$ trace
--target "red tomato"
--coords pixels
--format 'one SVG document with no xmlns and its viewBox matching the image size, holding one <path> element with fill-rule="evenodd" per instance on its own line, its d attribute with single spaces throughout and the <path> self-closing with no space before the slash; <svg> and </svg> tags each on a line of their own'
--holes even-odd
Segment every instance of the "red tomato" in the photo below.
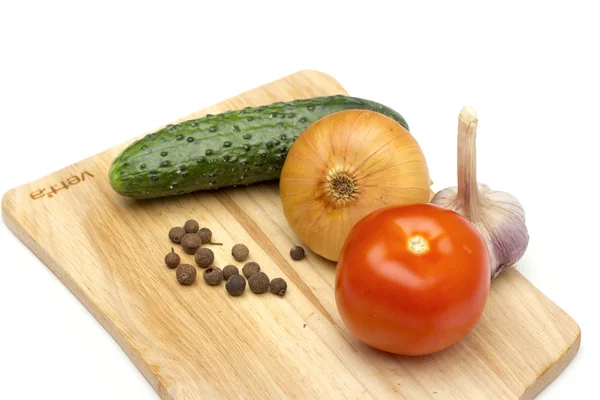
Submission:
<svg viewBox="0 0 600 400">
<path fill-rule="evenodd" d="M 491 276 L 488 252 L 484 240 L 472 224 L 455 212 L 430 204 L 417 204 L 405 206 L 392 206 L 373 212 L 358 222 L 349 233 L 337 265 L 335 290 L 337 307 L 346 326 L 359 340 L 373 347 L 387 352 L 404 355 L 422 355 L 439 351 L 452 345 L 468 334 L 477 323 L 483 311 L 489 292 Z"/>
</svg>

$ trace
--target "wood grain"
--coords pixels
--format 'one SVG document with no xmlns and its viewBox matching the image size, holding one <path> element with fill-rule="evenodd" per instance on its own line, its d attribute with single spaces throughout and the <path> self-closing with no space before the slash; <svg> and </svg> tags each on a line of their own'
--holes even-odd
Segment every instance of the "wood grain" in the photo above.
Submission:
<svg viewBox="0 0 600 400">
<path fill-rule="evenodd" d="M 293 263 L 287 253 L 298 242 L 283 216 L 276 183 L 149 201 L 134 201 L 120 197 L 111 190 L 107 177 L 108 164 L 130 141 L 6 193 L 2 201 L 3 218 L 12 231 L 47 265 L 111 334 L 163 399 L 428 399 L 532 399 L 561 372 L 576 354 L 580 341 L 580 329 L 570 317 L 529 283 L 517 270 L 511 270 L 493 282 L 491 294 L 483 316 L 476 328 L 461 343 L 434 355 L 416 358 L 392 356 L 369 348 L 356 341 L 345 328 L 337 312 L 333 292 L 335 265 L 309 252 L 305 260 Z M 268 293 L 259 296 L 248 292 L 236 299 L 228 296 L 223 287 L 209 287 L 200 280 L 188 287 L 179 286 L 173 272 L 163 265 L 163 258 L 171 246 L 166 234 L 172 226 L 180 225 L 190 217 L 213 230 L 215 239 L 225 246 L 213 246 L 218 266 L 234 263 L 229 250 L 234 243 L 246 243 L 250 249 L 251 259 L 258 262 L 270 277 L 284 276 L 290 287 L 283 299 Z M 340 84 L 328 75 L 308 69 L 265 85 L 181 119 L 297 98 L 346 93 Z M 194 261 L 180 251 L 184 261 Z"/>
</svg>

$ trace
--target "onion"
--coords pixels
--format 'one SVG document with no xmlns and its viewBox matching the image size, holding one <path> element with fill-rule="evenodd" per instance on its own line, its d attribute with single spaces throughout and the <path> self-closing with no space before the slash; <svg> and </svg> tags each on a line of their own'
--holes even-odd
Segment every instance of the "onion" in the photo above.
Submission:
<svg viewBox="0 0 600 400">
<path fill-rule="evenodd" d="M 390 205 L 422 203 L 428 203 L 431 194 L 428 167 L 423 152 L 414 137 L 396 121 L 380 113 L 363 110 L 346 110 L 329 115 L 316 121 L 303 132 L 290 148 L 280 176 L 280 194 L 285 217 L 298 238 L 312 251 L 331 261 L 337 261 L 347 235 L 354 224 L 371 212 Z"/>
</svg>

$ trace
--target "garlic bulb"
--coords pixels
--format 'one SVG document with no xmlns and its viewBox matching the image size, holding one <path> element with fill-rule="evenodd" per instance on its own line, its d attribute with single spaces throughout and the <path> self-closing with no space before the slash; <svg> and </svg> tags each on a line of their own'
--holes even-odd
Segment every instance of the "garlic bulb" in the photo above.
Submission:
<svg viewBox="0 0 600 400">
<path fill-rule="evenodd" d="M 508 193 L 499 191 L 493 191 L 486 185 L 477 183 L 476 174 L 476 135 L 478 122 L 475 109 L 469 107 L 464 107 L 459 116 L 458 133 L 458 187 L 447 188 L 435 194 L 430 203 L 432 203 L 457 212 L 468 220 L 475 226 L 486 242 L 490 259 L 491 271 L 491 279 L 495 278 L 506 268 L 512 266 L 521 259 L 525 252 L 529 241 L 529 236 L 525 221 L 525 213 L 518 199 Z"/>
</svg>

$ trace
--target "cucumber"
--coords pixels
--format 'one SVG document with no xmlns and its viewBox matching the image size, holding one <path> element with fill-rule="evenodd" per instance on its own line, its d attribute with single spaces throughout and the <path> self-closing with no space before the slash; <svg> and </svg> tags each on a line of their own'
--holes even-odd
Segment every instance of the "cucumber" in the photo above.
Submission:
<svg viewBox="0 0 600 400">
<path fill-rule="evenodd" d="M 250 184 L 278 179 L 290 146 L 307 127 L 320 118 L 339 111 L 351 109 L 364 109 L 378 112 L 394 119 L 408 130 L 408 124 L 399 113 L 383 105 L 369 100 L 341 95 L 335 95 L 276 103 L 230 111 L 216 115 L 210 115 L 173 125 L 169 125 L 136 141 L 120 153 L 111 163 L 109 177 L 112 188 L 123 196 L 140 199 L 161 197 L 233 186 Z"/>
</svg>

